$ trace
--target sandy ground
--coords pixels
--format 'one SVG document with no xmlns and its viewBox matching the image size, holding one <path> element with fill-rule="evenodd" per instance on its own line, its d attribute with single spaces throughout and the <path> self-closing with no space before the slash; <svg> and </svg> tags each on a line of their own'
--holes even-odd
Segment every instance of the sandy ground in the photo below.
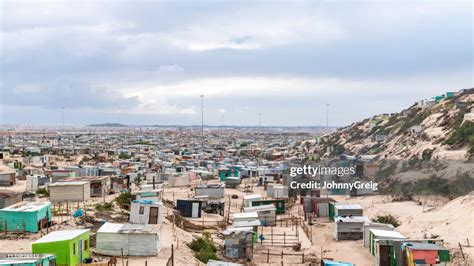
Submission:
<svg viewBox="0 0 474 266">
<path fill-rule="evenodd" d="M 357 203 L 364 207 L 364 214 L 370 218 L 374 218 L 378 215 L 391 214 L 398 218 L 401 224 L 396 230 L 410 238 L 421 238 L 437 236 L 445 241 L 447 247 L 453 252 L 459 253 L 459 242 L 469 262 L 474 256 L 474 250 L 472 246 L 474 242 L 474 196 L 468 195 L 449 202 L 442 198 L 430 197 L 422 198 L 424 205 L 414 201 L 392 202 L 390 197 L 384 196 L 377 196 L 350 198 L 343 196 L 334 196 L 337 201 L 352 203 Z M 356 241 L 334 241 L 334 223 L 327 218 L 317 218 L 312 228 L 312 244 L 300 226 L 278 226 L 273 229 L 274 234 L 287 234 L 289 241 L 296 241 L 301 242 L 301 251 L 295 251 L 290 247 L 265 246 L 257 242 L 254 246 L 254 254 L 253 265 L 270 265 L 281 264 L 280 256 L 272 256 L 269 264 L 266 263 L 268 248 L 272 253 L 298 254 L 305 253 L 305 262 L 321 257 L 350 262 L 360 265 L 373 265 L 373 260 L 368 250 L 363 247 L 362 240 Z M 204 265 L 195 259 L 192 252 L 186 245 L 196 236 L 201 234 L 184 231 L 172 225 L 173 224 L 165 218 L 161 229 L 161 251 L 157 257 L 125 258 L 129 265 L 146 265 L 164 265 L 171 254 L 171 246 L 174 245 L 175 265 Z M 237 189 L 225 189 L 226 213 L 230 202 L 230 213 L 240 212 L 243 204 L 243 196 L 247 194 L 254 194 L 267 195 L 262 188 L 249 183 L 247 187 L 243 186 Z M 31 252 L 31 243 L 42 236 L 38 234 L 29 234 L 25 237 L 10 233 L 8 240 L 0 240 L 0 252 Z M 102 202 L 104 198 L 92 198 L 86 205 L 88 215 L 99 217 L 98 220 L 116 221 L 123 218 L 117 208 L 112 213 L 104 214 L 95 212 L 93 207 L 97 202 Z M 192 196 L 191 185 L 186 187 L 165 187 L 164 198 L 170 201 L 174 201 Z M 71 217 L 63 216 L 55 216 L 53 220 L 61 224 L 51 230 L 60 230 L 84 227 L 81 225 L 76 225 Z M 203 217 L 198 219 L 188 219 L 197 224 L 226 220 L 225 216 L 204 213 Z M 285 265 L 301 265 L 301 256 L 285 256 L 283 260 Z M 279 219 L 298 215 L 301 211 L 301 205 L 295 204 L 288 214 L 280 215 Z M 8 190 L 20 191 L 24 190 L 25 181 L 20 181 Z M 209 230 L 213 234 L 215 245 L 222 246 L 223 240 L 217 237 L 218 230 Z M 263 228 L 263 233 L 266 238 L 270 235 L 269 228 Z M 110 203 L 116 195 L 109 195 L 104 200 Z M 165 207 L 164 214 L 170 214 L 171 210 Z M 103 261 L 109 259 L 99 256 L 94 257 Z M 298 239 L 291 237 L 296 235 L 298 229 Z M 469 239 L 471 247 L 466 246 Z M 234 194 L 238 198 L 231 198 Z M 218 256 L 223 257 L 219 252 Z"/>
</svg>

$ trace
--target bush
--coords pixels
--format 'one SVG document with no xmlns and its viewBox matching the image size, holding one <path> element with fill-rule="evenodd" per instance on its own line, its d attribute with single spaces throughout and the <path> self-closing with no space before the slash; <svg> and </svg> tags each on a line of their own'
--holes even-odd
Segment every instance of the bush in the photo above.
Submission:
<svg viewBox="0 0 474 266">
<path fill-rule="evenodd" d="M 372 220 L 375 222 L 387 224 L 391 224 L 395 227 L 397 227 L 401 225 L 397 218 L 389 214 L 390 215 L 380 215 L 378 216 L 374 219 Z"/>
<path fill-rule="evenodd" d="M 461 127 L 455 128 L 451 135 L 445 140 L 444 144 L 451 145 L 449 146 L 456 145 L 461 145 L 465 143 L 465 142 L 469 142 L 471 150 L 474 145 L 474 122 L 470 121 L 466 121 Z"/>
<path fill-rule="evenodd" d="M 49 191 L 45 188 L 39 188 L 36 192 L 37 195 L 41 197 L 49 197 Z"/>
<path fill-rule="evenodd" d="M 213 243 L 212 240 L 211 236 L 209 232 L 204 232 L 202 237 L 198 237 L 194 239 L 189 243 L 187 244 L 190 249 L 193 250 L 197 259 L 205 263 L 206 263 L 211 259 L 217 260 L 217 256 L 216 253 L 217 249 Z"/>
<path fill-rule="evenodd" d="M 98 211 L 109 211 L 113 209 L 113 203 L 111 202 L 106 202 L 104 203 L 99 203 L 95 205 L 95 209 Z"/>
<path fill-rule="evenodd" d="M 128 192 L 123 192 L 114 199 L 114 200 L 120 207 L 121 209 L 123 204 L 130 204 L 131 202 L 131 194 Z"/>
<path fill-rule="evenodd" d="M 422 154 L 422 159 L 425 160 L 429 161 L 431 158 L 434 150 L 432 149 L 425 149 Z"/>
</svg>

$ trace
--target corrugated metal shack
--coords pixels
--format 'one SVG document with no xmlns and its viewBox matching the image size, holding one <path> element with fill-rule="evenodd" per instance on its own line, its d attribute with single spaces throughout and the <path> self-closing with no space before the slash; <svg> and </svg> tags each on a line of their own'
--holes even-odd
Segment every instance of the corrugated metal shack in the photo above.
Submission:
<svg viewBox="0 0 474 266">
<path fill-rule="evenodd" d="M 158 256 L 160 249 L 160 241 L 159 226 L 152 225 L 130 224 L 119 224 L 106 222 L 97 232 L 96 245 L 96 253 L 109 256 Z"/>
<path fill-rule="evenodd" d="M 225 189 L 223 185 L 211 184 L 207 184 L 209 185 L 199 185 L 195 187 L 195 196 L 208 196 L 208 198 L 215 199 L 219 199 L 224 197 L 224 191 Z"/>
<path fill-rule="evenodd" d="M 335 224 L 335 240 L 356 240 L 363 239 L 363 227 L 364 223 L 371 221 L 367 217 L 363 216 L 349 216 L 341 217 L 339 216 L 334 218 Z"/>
<path fill-rule="evenodd" d="M 260 223 L 264 226 L 272 226 L 276 225 L 276 207 L 273 205 L 262 205 L 258 206 L 250 207 L 245 207 L 244 210 L 245 213 L 251 213 L 256 212 L 260 221 Z"/>
<path fill-rule="evenodd" d="M 156 202 L 145 200 L 134 200 L 131 202 L 130 219 L 130 223 L 141 224 L 161 224 L 163 217 L 163 206 L 162 202 L 154 203 Z"/>
<path fill-rule="evenodd" d="M 17 192 L 4 190 L 0 190 L 0 209 L 3 208 L 10 206 L 19 202 L 22 201 L 22 194 Z"/>
<path fill-rule="evenodd" d="M 253 231 L 252 227 L 243 227 L 239 228 L 227 228 L 223 233 L 225 240 L 224 244 L 225 256 L 231 259 L 240 259 L 251 260 L 253 257 Z"/>
<path fill-rule="evenodd" d="M 51 208 L 51 202 L 21 202 L 14 205 L 4 208 L 0 210 L 0 229 L 2 232 L 5 228 L 9 231 L 21 231 L 37 233 L 41 228 L 47 228 L 52 219 Z"/>
<path fill-rule="evenodd" d="M 90 199 L 90 181 L 75 181 L 73 182 L 61 182 L 53 183 L 49 185 L 50 199 L 53 202 L 82 202 Z"/>
<path fill-rule="evenodd" d="M 202 203 L 200 200 L 177 200 L 176 209 L 180 212 L 183 217 L 197 218 L 201 217 Z"/>
</svg>

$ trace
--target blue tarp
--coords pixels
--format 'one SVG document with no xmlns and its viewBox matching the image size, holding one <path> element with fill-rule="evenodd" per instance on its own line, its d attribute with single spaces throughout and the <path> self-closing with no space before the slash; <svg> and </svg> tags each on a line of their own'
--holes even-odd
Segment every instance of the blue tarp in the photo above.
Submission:
<svg viewBox="0 0 474 266">
<path fill-rule="evenodd" d="M 355 264 L 350 263 L 335 261 L 327 260 L 323 260 L 323 265 L 326 266 L 352 266 Z"/>
</svg>

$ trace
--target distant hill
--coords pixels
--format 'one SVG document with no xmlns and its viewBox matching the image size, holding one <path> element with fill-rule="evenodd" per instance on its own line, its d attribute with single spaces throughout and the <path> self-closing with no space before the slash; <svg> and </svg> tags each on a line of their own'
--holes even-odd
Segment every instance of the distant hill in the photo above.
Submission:
<svg viewBox="0 0 474 266">
<path fill-rule="evenodd" d="M 344 154 L 353 155 L 374 155 L 381 159 L 394 159 L 399 160 L 412 158 L 423 159 L 467 160 L 474 155 L 474 89 L 468 89 L 457 92 L 448 93 L 419 101 L 408 108 L 396 113 L 377 115 L 352 124 L 322 137 L 319 144 L 314 145 L 314 153 L 323 154 L 328 157 Z"/>
<path fill-rule="evenodd" d="M 93 124 L 87 126 L 89 127 L 126 127 L 128 126 L 123 124 L 117 123 L 104 123 L 100 124 Z"/>
<path fill-rule="evenodd" d="M 396 113 L 376 115 L 332 132 L 321 137 L 317 140 L 310 140 L 302 143 L 305 153 L 314 160 L 321 158 L 357 158 L 364 159 L 371 158 L 373 163 L 380 165 L 380 172 L 375 176 L 375 180 L 381 182 L 386 191 L 390 192 L 417 193 L 440 194 L 452 196 L 462 195 L 474 190 L 474 89 L 468 89 L 455 92 L 450 92 L 442 95 L 420 100 L 408 108 Z"/>
</svg>

